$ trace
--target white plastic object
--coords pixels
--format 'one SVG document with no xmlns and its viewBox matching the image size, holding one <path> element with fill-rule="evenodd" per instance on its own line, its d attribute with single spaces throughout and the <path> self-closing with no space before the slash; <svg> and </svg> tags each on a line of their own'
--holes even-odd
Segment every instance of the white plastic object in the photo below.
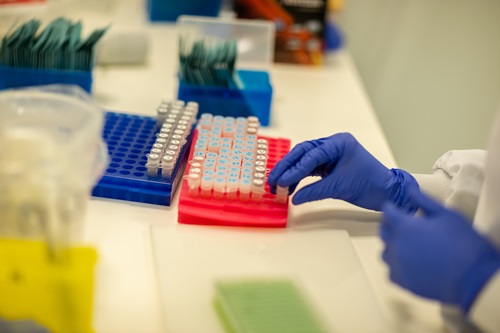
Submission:
<svg viewBox="0 0 500 333">
<path fill-rule="evenodd" d="M 160 155 L 156 154 L 150 154 L 147 156 L 148 158 L 146 165 L 146 166 L 148 170 L 148 176 L 155 178 L 158 174 L 158 170 L 160 162 Z"/>
<path fill-rule="evenodd" d="M 40 237 L 45 236 L 50 246 L 66 245 L 70 242 L 81 240 L 85 211 L 91 188 L 100 177 L 107 166 L 108 156 L 102 137 L 103 117 L 102 111 L 81 88 L 74 86 L 53 85 L 25 89 L 7 90 L 0 93 L 0 183 L 2 188 L 0 198 L 0 224 L 10 221 L 17 229 L 10 232 L 11 237 Z M 28 206 L 42 215 L 54 217 L 43 220 L 46 234 L 29 234 L 32 221 L 27 221 L 20 212 Z M 64 213 L 64 223 L 58 223 L 57 217 Z M 56 193 L 64 193 L 63 201 Z M 12 220 L 12 216 L 18 216 L 20 220 Z"/>
<path fill-rule="evenodd" d="M 170 179 L 172 175 L 173 170 L 175 166 L 176 159 L 175 156 L 173 156 L 169 154 L 162 156 L 161 167 L 162 167 L 161 174 L 163 179 Z"/>
<path fill-rule="evenodd" d="M 264 184 L 264 180 L 262 179 L 254 179 L 252 183 L 252 201 L 258 202 L 262 201 L 263 195 L 265 193 Z"/>
<path fill-rule="evenodd" d="M 211 191 L 213 186 L 213 182 L 214 180 L 213 176 L 203 174 L 201 180 L 200 186 L 201 190 L 201 196 L 205 198 L 209 198 L 211 195 Z"/>
<path fill-rule="evenodd" d="M 188 180 L 188 195 L 193 196 L 197 196 L 201 182 L 201 178 L 200 174 L 194 173 L 190 173 L 187 178 Z"/>
<path fill-rule="evenodd" d="M 276 189 L 276 195 L 275 200 L 277 203 L 281 203 L 283 204 L 287 202 L 287 200 L 289 189 L 290 188 L 286 187 L 277 186 Z"/>
</svg>

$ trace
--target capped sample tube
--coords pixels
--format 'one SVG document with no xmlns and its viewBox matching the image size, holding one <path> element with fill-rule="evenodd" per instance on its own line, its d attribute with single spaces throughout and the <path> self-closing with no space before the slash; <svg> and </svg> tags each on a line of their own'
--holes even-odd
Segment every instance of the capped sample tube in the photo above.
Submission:
<svg viewBox="0 0 500 333">
<path fill-rule="evenodd" d="M 236 200 L 237 196 L 237 193 L 239 185 L 239 178 L 234 176 L 230 176 L 232 175 L 230 174 L 227 179 L 226 188 L 226 198 L 229 200 Z"/>
<path fill-rule="evenodd" d="M 277 186 L 276 189 L 276 195 L 275 200 L 277 203 L 281 203 L 283 204 L 287 202 L 288 193 L 289 191 L 289 187 L 285 187 Z"/>
<path fill-rule="evenodd" d="M 226 183 L 226 179 L 217 173 L 215 174 L 217 174 L 215 178 L 214 177 L 213 190 L 213 195 L 215 199 L 222 199 L 224 195 L 225 191 Z"/>
<path fill-rule="evenodd" d="M 200 186 L 201 190 L 201 196 L 205 198 L 210 198 L 213 185 L 214 178 L 212 177 L 214 176 L 203 174 L 201 180 Z"/>
<path fill-rule="evenodd" d="M 160 155 L 156 154 L 150 154 L 146 156 L 148 157 L 147 161 L 146 166 L 148 170 L 148 176 L 154 178 L 158 177 L 158 170 L 160 163 Z"/>
<path fill-rule="evenodd" d="M 263 179 L 254 179 L 252 183 L 252 201 L 254 201 L 258 202 L 262 201 L 263 196 L 265 192 L 264 181 Z"/>
<path fill-rule="evenodd" d="M 161 164 L 162 170 L 162 178 L 165 179 L 169 179 L 172 177 L 172 173 L 175 166 L 176 158 L 175 156 L 169 155 L 164 155 L 162 158 Z"/>
</svg>

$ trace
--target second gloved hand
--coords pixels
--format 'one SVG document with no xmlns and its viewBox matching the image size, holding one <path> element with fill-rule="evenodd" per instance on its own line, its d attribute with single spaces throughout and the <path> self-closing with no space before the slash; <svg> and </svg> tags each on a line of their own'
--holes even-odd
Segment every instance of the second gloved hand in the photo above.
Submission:
<svg viewBox="0 0 500 333">
<path fill-rule="evenodd" d="M 402 170 L 396 169 L 389 169 L 383 165 L 375 158 L 349 133 L 339 133 L 326 138 L 304 142 L 296 146 L 280 161 L 276 165 L 270 173 L 268 179 L 271 191 L 275 191 L 277 185 L 283 187 L 289 187 L 293 190 L 302 179 L 308 176 L 320 176 L 322 179 L 303 188 L 294 195 L 292 202 L 297 204 L 329 198 L 340 199 L 364 208 L 375 210 L 381 210 L 384 202 L 389 201 L 408 211 L 415 211 L 407 199 L 407 193 L 409 189 L 418 188 L 418 184 L 412 176 Z"/>
<path fill-rule="evenodd" d="M 424 217 L 417 217 L 399 210 L 390 204 L 385 205 L 380 232 L 385 245 L 383 260 L 388 264 L 390 271 L 390 280 L 421 296 L 449 304 L 460 306 L 464 313 L 468 312 L 476 297 L 493 274 L 500 269 L 500 254 L 494 246 L 485 238 L 476 232 L 469 221 L 457 212 L 444 207 L 434 200 L 417 191 L 412 191 L 409 198 L 424 211 Z"/>
</svg>

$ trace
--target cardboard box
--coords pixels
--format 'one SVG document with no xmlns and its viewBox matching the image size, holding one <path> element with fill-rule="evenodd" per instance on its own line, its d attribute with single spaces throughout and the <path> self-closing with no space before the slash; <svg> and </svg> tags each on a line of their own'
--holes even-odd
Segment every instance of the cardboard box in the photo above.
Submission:
<svg viewBox="0 0 500 333">
<path fill-rule="evenodd" d="M 273 21 L 276 26 L 276 35 L 274 61 L 279 62 L 312 65 L 318 65 L 323 63 L 324 43 L 325 19 L 328 4 L 328 0 L 235 0 L 235 10 L 239 18 L 262 19 Z"/>
</svg>

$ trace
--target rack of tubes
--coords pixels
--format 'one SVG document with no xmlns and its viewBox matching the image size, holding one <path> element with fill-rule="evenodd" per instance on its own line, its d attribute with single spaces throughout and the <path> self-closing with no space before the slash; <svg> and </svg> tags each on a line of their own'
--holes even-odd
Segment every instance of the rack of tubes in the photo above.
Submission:
<svg viewBox="0 0 500 333">
<path fill-rule="evenodd" d="M 198 104 L 194 102 L 187 102 L 179 101 L 162 101 L 158 107 L 156 117 L 151 117 L 110 112 L 106 112 L 106 122 L 103 135 L 108 146 L 110 165 L 93 191 L 93 196 L 169 206 L 183 175 L 198 111 Z"/>
<path fill-rule="evenodd" d="M 271 194 L 266 181 L 268 173 L 277 161 L 289 151 L 290 140 L 269 138 L 257 135 L 260 124 L 257 117 L 223 117 L 205 113 L 201 115 L 182 185 L 179 204 L 179 223 L 273 227 L 285 227 L 288 213 L 288 188 L 279 188 L 276 195 Z"/>
</svg>

